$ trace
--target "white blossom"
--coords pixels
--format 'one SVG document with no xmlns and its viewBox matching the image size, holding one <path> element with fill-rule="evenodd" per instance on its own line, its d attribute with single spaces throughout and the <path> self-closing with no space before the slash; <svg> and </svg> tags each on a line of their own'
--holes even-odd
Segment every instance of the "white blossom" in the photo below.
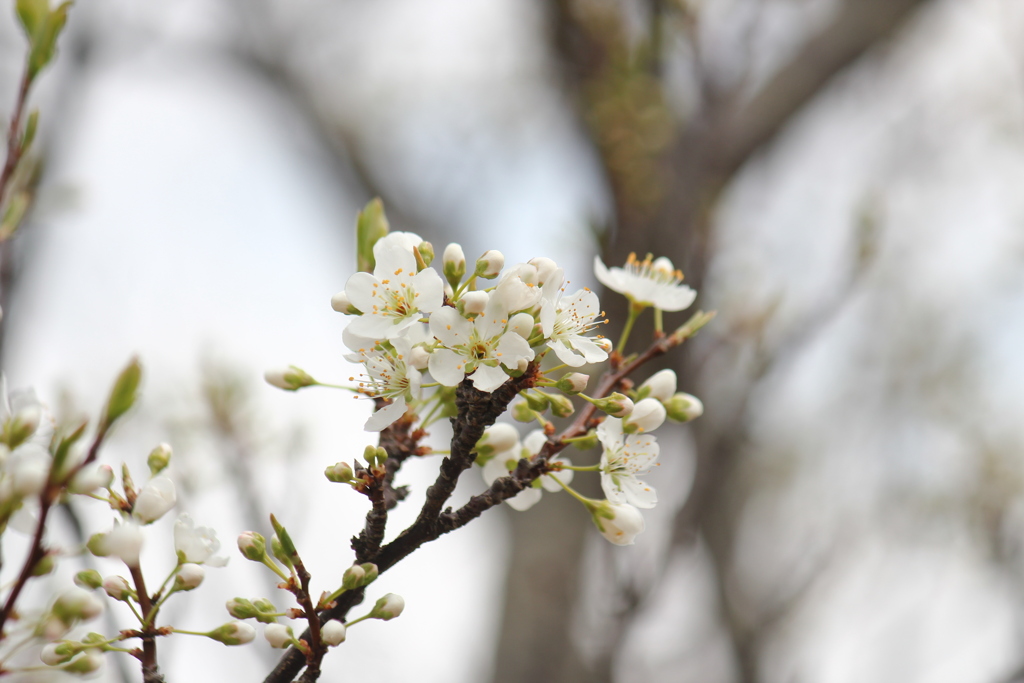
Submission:
<svg viewBox="0 0 1024 683">
<path fill-rule="evenodd" d="M 666 418 L 666 408 L 657 398 L 649 397 L 638 401 L 624 422 L 624 430 L 628 432 L 649 432 L 653 431 L 662 425 Z"/>
<path fill-rule="evenodd" d="M 624 268 L 614 267 L 608 270 L 599 257 L 595 257 L 594 267 L 597 279 L 608 288 L 624 295 L 635 303 L 667 311 L 680 311 L 690 306 L 696 298 L 696 292 L 688 286 L 681 284 L 683 276 L 680 271 L 673 269 L 671 262 L 665 256 L 652 261 L 648 258 L 640 261 L 631 253 Z"/>
<path fill-rule="evenodd" d="M 159 519 L 176 505 L 176 491 L 173 483 L 168 477 L 158 476 L 150 480 L 137 497 L 133 509 L 133 516 L 144 524 L 149 524 Z"/>
<path fill-rule="evenodd" d="M 543 334 L 548 340 L 547 344 L 564 364 L 574 367 L 578 367 L 588 363 L 602 362 L 608 358 L 608 353 L 592 339 L 583 335 L 603 323 L 597 319 L 601 313 L 597 295 L 588 289 L 582 289 L 569 296 L 560 298 L 557 302 L 548 300 L 542 304 L 540 316 Z"/>
<path fill-rule="evenodd" d="M 418 321 L 422 314 L 434 311 L 443 304 L 443 282 L 437 272 L 429 268 L 418 272 L 411 233 L 391 233 L 374 244 L 375 269 L 373 274 L 362 272 L 353 274 L 346 283 L 345 294 L 352 305 L 363 313 L 348 324 L 354 334 L 371 338 L 395 338 Z"/>
<path fill-rule="evenodd" d="M 600 462 L 601 484 L 606 496 L 610 502 L 616 504 L 627 503 L 642 508 L 653 508 L 658 500 L 654 489 L 636 477 L 649 472 L 659 454 L 659 447 L 654 436 L 647 434 L 624 434 L 622 419 L 608 417 L 597 427 L 597 435 L 603 447 L 603 451 Z"/>
<path fill-rule="evenodd" d="M 509 449 L 496 453 L 483 467 L 481 473 L 485 482 L 489 485 L 499 478 L 509 475 L 518 465 L 519 460 L 523 458 L 529 459 L 538 454 L 547 441 L 547 437 L 542 430 L 534 430 L 524 438 L 521 444 L 517 440 Z M 542 497 L 542 488 L 550 492 L 562 491 L 561 485 L 549 475 L 542 475 L 537 484 L 526 488 L 513 497 L 503 501 L 517 511 L 524 511 L 534 506 Z M 567 486 L 573 479 L 573 470 L 562 470 L 557 475 L 560 481 Z M 567 458 L 552 459 L 550 463 L 572 464 Z"/>
<path fill-rule="evenodd" d="M 89 548 L 95 555 L 104 557 L 109 556 L 117 557 L 130 567 L 139 566 L 139 557 L 143 541 L 143 535 L 139 526 L 132 521 L 119 524 L 115 524 L 111 531 L 96 537 L 96 542 L 90 541 Z"/>
<path fill-rule="evenodd" d="M 220 548 L 220 543 L 214 530 L 206 527 L 196 527 L 192 518 L 187 513 L 182 513 L 176 521 L 173 532 L 175 551 L 181 561 L 198 565 L 203 564 L 213 567 L 222 567 L 227 564 L 228 558 L 214 556 Z"/>
<path fill-rule="evenodd" d="M 434 379 L 446 386 L 457 386 L 467 374 L 477 389 L 486 392 L 494 391 L 508 379 L 507 372 L 501 368 L 502 364 L 511 369 L 518 369 L 521 361 L 530 362 L 534 357 L 534 351 L 521 335 L 506 330 L 508 314 L 498 297 L 492 296 L 486 311 L 471 322 L 451 307 L 443 307 L 430 316 L 430 331 L 445 347 L 434 350 L 429 360 L 428 368 Z"/>
</svg>

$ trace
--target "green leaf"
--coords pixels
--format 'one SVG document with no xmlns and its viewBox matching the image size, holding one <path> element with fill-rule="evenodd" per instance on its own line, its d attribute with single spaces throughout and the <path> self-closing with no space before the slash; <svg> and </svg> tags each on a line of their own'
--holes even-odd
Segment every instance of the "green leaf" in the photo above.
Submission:
<svg viewBox="0 0 1024 683">
<path fill-rule="evenodd" d="M 71 448 L 82 436 L 88 424 L 88 421 L 83 421 L 80 425 L 69 433 L 60 437 L 54 449 L 54 461 L 53 470 L 58 472 L 62 470 Z"/>
<path fill-rule="evenodd" d="M 18 18 L 30 41 L 33 42 L 35 37 L 45 23 L 50 13 L 48 0 L 17 0 L 16 5 L 16 11 Z"/>
<path fill-rule="evenodd" d="M 57 39 L 66 22 L 67 9 L 71 6 L 71 2 L 65 2 L 52 11 L 48 12 L 42 23 L 31 36 L 31 47 L 29 55 L 28 68 L 29 80 L 33 79 L 53 58 L 56 52 L 56 45 Z M 49 0 L 42 0 L 42 5 L 46 5 Z"/>
<path fill-rule="evenodd" d="M 37 130 L 39 114 L 38 110 L 33 110 L 29 116 L 22 136 L 21 149 L 23 153 L 29 149 L 34 139 Z"/>
<path fill-rule="evenodd" d="M 133 406 L 137 397 L 137 391 L 141 378 L 142 368 L 137 358 L 133 358 L 117 378 L 109 396 L 99 428 L 101 432 L 107 431 L 111 425 Z"/>
<path fill-rule="evenodd" d="M 373 248 L 377 241 L 389 233 L 389 225 L 384 210 L 382 202 L 378 197 L 369 202 L 359 214 L 357 218 L 357 266 L 359 271 L 366 272 L 373 272 L 375 261 L 373 254 Z"/>
</svg>

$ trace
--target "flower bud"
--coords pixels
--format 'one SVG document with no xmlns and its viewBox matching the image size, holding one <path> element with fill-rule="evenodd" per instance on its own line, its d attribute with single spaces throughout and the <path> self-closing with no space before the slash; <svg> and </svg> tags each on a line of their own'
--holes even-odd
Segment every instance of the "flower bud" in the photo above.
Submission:
<svg viewBox="0 0 1024 683">
<path fill-rule="evenodd" d="M 534 317 L 528 313 L 521 312 L 514 315 L 508 322 L 508 330 L 517 334 L 523 338 L 528 340 L 533 334 L 536 324 Z"/>
<path fill-rule="evenodd" d="M 572 401 L 566 396 L 558 394 L 552 394 L 547 396 L 551 406 L 551 411 L 554 416 L 562 418 L 570 416 L 574 413 L 574 407 Z"/>
<path fill-rule="evenodd" d="M 583 373 L 573 372 L 562 376 L 556 384 L 556 388 L 568 394 L 576 394 L 585 390 L 589 381 L 589 376 Z"/>
<path fill-rule="evenodd" d="M 362 563 L 361 567 L 364 571 L 365 575 L 361 585 L 364 586 L 368 585 L 378 578 L 379 572 L 377 565 L 373 563 Z"/>
<path fill-rule="evenodd" d="M 425 241 L 423 241 L 416 247 L 418 270 L 422 270 L 431 264 L 435 256 L 435 252 L 432 243 Z"/>
<path fill-rule="evenodd" d="M 672 396 L 665 406 L 667 410 L 667 415 L 669 419 L 678 422 L 687 422 L 697 418 L 703 414 L 704 408 L 702 402 L 696 397 L 689 394 L 680 392 Z"/>
<path fill-rule="evenodd" d="M 52 613 L 65 624 L 70 625 L 78 621 L 87 621 L 98 617 L 103 612 L 103 603 L 93 593 L 78 587 L 70 587 L 59 595 L 52 608 Z"/>
<path fill-rule="evenodd" d="M 55 567 L 54 555 L 48 553 L 44 553 L 33 566 L 31 572 L 31 576 L 38 577 L 47 575 L 51 573 Z"/>
<path fill-rule="evenodd" d="M 630 414 L 634 406 L 633 401 L 621 393 L 616 392 L 607 397 L 599 399 L 590 399 L 590 402 L 594 404 L 598 409 L 613 417 L 624 417 Z"/>
<path fill-rule="evenodd" d="M 589 505 L 593 520 L 600 532 L 607 540 L 616 545 L 632 545 L 637 535 L 644 531 L 645 525 L 642 515 L 636 508 L 628 504 L 612 504 L 607 501 L 600 501 L 595 504 Z"/>
<path fill-rule="evenodd" d="M 466 261 L 463 250 L 459 244 L 452 243 L 448 245 L 443 253 L 443 272 L 446 279 L 453 289 L 458 286 L 466 272 Z"/>
<path fill-rule="evenodd" d="M 349 315 L 361 315 L 361 312 L 352 304 L 344 291 L 341 291 L 332 296 L 331 301 L 331 306 L 334 311 Z"/>
<path fill-rule="evenodd" d="M 69 661 L 79 651 L 76 644 L 66 641 L 55 643 L 50 643 L 44 646 L 40 654 L 40 658 L 43 663 L 49 666 L 56 666 Z"/>
<path fill-rule="evenodd" d="M 522 395 L 530 409 L 536 412 L 544 412 L 550 405 L 550 401 L 547 395 L 537 392 L 523 392 Z"/>
<path fill-rule="evenodd" d="M 256 632 L 254 627 L 247 623 L 239 621 L 233 621 L 225 624 L 207 633 L 207 637 L 224 644 L 230 646 L 245 644 L 249 643 L 255 638 Z"/>
<path fill-rule="evenodd" d="M 318 384 L 314 378 L 303 370 L 295 366 L 290 366 L 286 369 L 267 370 L 264 374 L 265 381 L 275 387 L 288 391 L 296 391 L 301 388 Z"/>
<path fill-rule="evenodd" d="M 611 353 L 614 347 L 613 342 L 609 339 L 605 337 L 597 336 L 593 340 L 596 345 L 607 353 Z"/>
<path fill-rule="evenodd" d="M 283 649 L 289 646 L 293 639 L 292 629 L 284 624 L 272 623 L 266 625 L 264 629 L 264 636 L 268 643 L 275 649 Z"/>
<path fill-rule="evenodd" d="M 77 573 L 74 578 L 74 583 L 78 586 L 85 589 L 95 589 L 100 588 L 103 584 L 103 579 L 99 572 L 92 569 L 84 570 Z"/>
<path fill-rule="evenodd" d="M 330 646 L 336 646 L 345 641 L 346 637 L 346 626 L 338 620 L 332 619 L 325 623 L 321 628 L 321 635 L 323 642 Z"/>
<path fill-rule="evenodd" d="M 266 555 L 266 544 L 265 539 L 261 534 L 251 531 L 246 531 L 239 535 L 237 542 L 238 547 L 242 555 L 247 559 L 258 562 L 262 562 Z"/>
<path fill-rule="evenodd" d="M 271 535 L 270 544 L 270 550 L 272 555 L 280 562 L 289 568 L 293 568 L 293 562 L 289 553 L 287 553 L 280 539 L 277 534 Z"/>
<path fill-rule="evenodd" d="M 257 616 L 259 612 L 250 600 L 242 598 L 233 598 L 226 602 L 226 608 L 230 615 L 238 619 L 244 619 L 253 618 Z"/>
<path fill-rule="evenodd" d="M 536 268 L 537 274 L 537 280 L 538 284 L 542 285 L 548 282 L 551 277 L 558 269 L 556 262 L 549 258 L 543 257 L 534 257 L 536 258 L 530 259 L 528 263 Z"/>
<path fill-rule="evenodd" d="M 205 571 L 201 565 L 190 563 L 185 563 L 180 566 L 174 582 L 175 588 L 179 591 L 187 591 L 192 590 L 201 584 L 205 575 Z"/>
<path fill-rule="evenodd" d="M 102 586 L 107 595 L 113 599 L 119 601 L 127 601 L 134 593 L 127 581 L 122 576 L 113 575 L 105 578 L 102 582 Z"/>
<path fill-rule="evenodd" d="M 92 493 L 98 489 L 109 487 L 115 477 L 112 469 L 109 465 L 93 463 L 84 467 L 76 473 L 68 486 L 68 490 L 73 493 L 84 494 Z"/>
<path fill-rule="evenodd" d="M 101 653 L 94 649 L 84 652 L 82 655 L 75 658 L 60 668 L 65 672 L 76 674 L 90 674 L 96 672 L 102 666 L 103 658 Z"/>
<path fill-rule="evenodd" d="M 511 412 L 514 420 L 526 423 L 533 421 L 537 415 L 530 408 L 526 401 L 521 401 L 512 405 Z"/>
<path fill-rule="evenodd" d="M 404 600 L 400 595 L 389 593 L 377 600 L 369 616 L 369 617 L 387 621 L 399 616 L 404 609 L 405 605 Z"/>
<path fill-rule="evenodd" d="M 138 525 L 131 522 L 115 525 L 111 531 L 104 534 L 94 534 L 87 543 L 88 550 L 98 557 L 114 556 L 120 559 L 127 565 L 131 567 L 138 566 L 143 537 L 141 530 Z"/>
<path fill-rule="evenodd" d="M 343 575 L 342 587 L 347 590 L 350 590 L 361 586 L 364 578 L 365 578 L 365 572 L 361 566 L 357 565 L 353 565 L 346 570 Z"/>
<path fill-rule="evenodd" d="M 168 478 L 161 475 L 152 479 L 142 490 L 137 497 L 132 512 L 134 518 L 145 524 L 149 524 L 159 519 L 176 505 L 176 493 L 174 483 Z"/>
<path fill-rule="evenodd" d="M 49 476 L 50 465 L 45 457 L 28 457 L 20 460 L 10 469 L 11 483 L 12 488 L 16 495 L 23 498 L 38 496 L 46 486 Z"/>
<path fill-rule="evenodd" d="M 640 433 L 653 431 L 662 425 L 666 418 L 666 409 L 657 398 L 651 397 L 640 400 L 636 403 L 632 411 L 623 422 L 623 430 L 627 433 Z"/>
<path fill-rule="evenodd" d="M 170 445 L 166 443 L 159 443 L 151 452 L 147 458 L 147 462 L 151 475 L 155 477 L 168 467 L 172 454 L 172 449 Z"/>
<path fill-rule="evenodd" d="M 344 462 L 339 462 L 334 465 L 327 467 L 324 472 L 325 477 L 332 483 L 347 483 L 352 480 L 354 473 L 350 465 Z"/>
<path fill-rule="evenodd" d="M 476 276 L 486 279 L 493 279 L 499 274 L 504 265 L 504 257 L 501 252 L 494 250 L 488 250 L 476 261 L 475 272 Z"/>
<path fill-rule="evenodd" d="M 514 448 L 519 440 L 519 434 L 515 427 L 506 423 L 496 423 L 486 429 L 476 446 L 478 464 L 484 464 L 496 453 Z"/>
<path fill-rule="evenodd" d="M 483 313 L 491 296 L 487 292 L 481 291 L 469 291 L 462 295 L 460 302 L 462 306 L 462 312 L 466 315 L 478 315 Z"/>
<path fill-rule="evenodd" d="M 427 349 L 420 345 L 411 347 L 407 360 L 408 364 L 417 369 L 422 371 L 427 369 L 429 363 L 430 353 Z"/>
<path fill-rule="evenodd" d="M 676 373 L 670 369 L 663 369 L 653 375 L 640 385 L 637 394 L 639 399 L 651 397 L 663 402 L 668 402 L 676 391 L 677 381 Z"/>
<path fill-rule="evenodd" d="M 42 414 L 41 406 L 34 403 L 25 406 L 15 412 L 4 427 L 3 434 L 3 440 L 12 451 L 23 443 L 35 433 L 39 425 Z"/>
</svg>

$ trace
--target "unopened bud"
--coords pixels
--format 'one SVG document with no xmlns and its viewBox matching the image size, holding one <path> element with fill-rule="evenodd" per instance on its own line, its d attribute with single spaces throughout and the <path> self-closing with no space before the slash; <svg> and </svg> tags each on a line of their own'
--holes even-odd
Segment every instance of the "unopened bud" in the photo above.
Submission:
<svg viewBox="0 0 1024 683">
<path fill-rule="evenodd" d="M 192 590 L 201 584 L 205 576 L 205 571 L 201 565 L 190 563 L 183 563 L 179 569 L 174 582 L 175 588 L 179 591 L 187 591 Z"/>
<path fill-rule="evenodd" d="M 488 293 L 483 291 L 472 291 L 464 293 L 460 299 L 462 311 L 465 315 L 478 315 L 484 312 L 488 303 L 490 297 Z"/>
<path fill-rule="evenodd" d="M 172 455 L 172 449 L 170 445 L 166 443 L 161 443 L 152 450 L 147 459 L 147 464 L 150 470 L 151 476 L 156 476 L 165 469 L 169 465 Z"/>
<path fill-rule="evenodd" d="M 289 646 L 293 639 L 292 629 L 284 624 L 272 623 L 266 625 L 264 631 L 265 640 L 275 649 L 283 649 Z"/>
<path fill-rule="evenodd" d="M 620 393 L 616 392 L 607 397 L 599 399 L 588 399 L 591 403 L 604 412 L 613 417 L 624 417 L 630 413 L 633 409 L 634 405 L 631 399 Z"/>
<path fill-rule="evenodd" d="M 264 377 L 267 382 L 273 386 L 288 391 L 296 391 L 301 388 L 318 384 L 314 378 L 303 370 L 295 366 L 289 366 L 289 369 L 277 370 L 268 370 L 264 373 Z"/>
<path fill-rule="evenodd" d="M 551 405 L 551 413 L 557 417 L 564 418 L 574 414 L 574 407 L 572 401 L 566 396 L 558 394 L 548 395 L 548 399 Z"/>
<path fill-rule="evenodd" d="M 365 572 L 362 567 L 358 565 L 355 565 L 348 568 L 343 575 L 342 587 L 347 590 L 351 590 L 360 586 L 363 585 L 362 582 L 365 577 Z"/>
<path fill-rule="evenodd" d="M 31 572 L 31 576 L 35 577 L 44 576 L 50 574 L 55 567 L 55 561 L 53 555 L 46 553 L 33 565 Z"/>
<path fill-rule="evenodd" d="M 241 621 L 233 621 L 225 624 L 207 633 L 206 636 L 218 642 L 231 646 L 246 644 L 252 642 L 256 634 L 255 628 L 249 624 Z"/>
<path fill-rule="evenodd" d="M 332 619 L 325 623 L 321 628 L 321 635 L 323 642 L 330 646 L 336 646 L 345 641 L 346 637 L 346 626 L 338 620 Z"/>
<path fill-rule="evenodd" d="M 542 412 L 550 406 L 550 401 L 547 395 L 534 392 L 523 392 L 522 395 L 530 409 L 536 412 Z"/>
<path fill-rule="evenodd" d="M 632 411 L 625 419 L 623 425 L 623 431 L 627 433 L 640 433 L 653 431 L 662 425 L 666 418 L 666 409 L 658 398 L 650 397 L 641 400 L 636 403 Z"/>
<path fill-rule="evenodd" d="M 477 464 L 485 464 L 496 453 L 505 451 L 514 448 L 519 440 L 519 434 L 515 427 L 506 423 L 497 423 L 485 429 L 481 439 L 476 443 L 477 458 Z"/>
<path fill-rule="evenodd" d="M 465 274 L 466 270 L 466 261 L 463 250 L 459 244 L 455 243 L 451 243 L 446 248 L 443 254 L 443 272 L 446 279 L 453 289 L 458 286 Z"/>
<path fill-rule="evenodd" d="M 73 493 L 86 494 L 91 493 L 101 488 L 106 488 L 110 486 L 114 478 L 114 474 L 112 469 L 109 465 L 93 463 L 84 467 L 78 472 L 77 472 L 68 486 L 68 490 Z"/>
<path fill-rule="evenodd" d="M 404 600 L 400 595 L 389 593 L 377 600 L 369 616 L 369 617 L 387 621 L 400 615 L 404 609 L 405 605 Z"/>
<path fill-rule="evenodd" d="M 58 643 L 50 643 L 44 646 L 40 654 L 40 658 L 43 663 L 49 666 L 56 666 L 71 660 L 70 659 L 80 651 L 73 642 L 63 641 Z"/>
<path fill-rule="evenodd" d="M 680 392 L 673 395 L 665 405 L 668 418 L 677 422 L 687 422 L 695 419 L 703 414 L 704 410 L 702 402 L 696 397 L 689 394 Z"/>
<path fill-rule="evenodd" d="M 93 673 L 99 670 L 102 665 L 103 659 L 102 654 L 96 650 L 88 650 L 61 667 L 64 672 L 83 675 Z"/>
<path fill-rule="evenodd" d="M 378 578 L 379 571 L 377 565 L 373 563 L 364 563 L 360 565 L 364 572 L 364 577 L 361 585 L 364 586 L 368 585 Z"/>
<path fill-rule="evenodd" d="M 632 545 L 636 536 L 644 531 L 645 525 L 642 515 L 636 508 L 628 504 L 613 504 L 607 501 L 601 501 L 588 505 L 594 522 L 600 532 L 607 540 L 616 545 Z"/>
<path fill-rule="evenodd" d="M 573 372 L 562 376 L 556 384 L 556 388 L 568 394 L 576 394 L 585 390 L 589 381 L 589 376 L 583 373 Z"/>
<path fill-rule="evenodd" d="M 74 578 L 74 583 L 78 586 L 85 589 L 99 589 L 103 584 L 103 579 L 99 572 L 90 568 L 89 570 L 83 570 L 77 573 Z"/>
<path fill-rule="evenodd" d="M 121 576 L 113 575 L 105 578 L 102 582 L 102 586 L 107 595 L 117 601 L 126 601 L 133 595 L 133 591 L 127 581 Z"/>
<path fill-rule="evenodd" d="M 339 462 L 334 465 L 326 468 L 324 474 L 328 481 L 335 483 L 347 483 L 352 480 L 354 473 L 350 465 L 344 462 Z"/>
<path fill-rule="evenodd" d="M 265 539 L 261 534 L 251 531 L 246 531 L 239 535 L 237 541 L 238 547 L 242 555 L 248 559 L 253 561 L 262 562 L 266 555 L 266 543 Z"/>
<path fill-rule="evenodd" d="M 667 402 L 673 395 L 676 391 L 677 381 L 676 373 L 670 369 L 663 369 L 653 375 L 641 384 L 637 392 L 638 399 L 643 399 L 649 397 L 654 398 L 662 402 Z"/>
<path fill-rule="evenodd" d="M 39 404 L 31 404 L 20 409 L 12 416 L 4 427 L 3 440 L 11 450 L 15 449 L 34 434 L 38 427 L 42 414 Z"/>
<path fill-rule="evenodd" d="M 230 615 L 238 619 L 244 619 L 253 618 L 257 616 L 259 612 L 250 600 L 242 598 L 233 598 L 226 603 L 226 608 Z"/>
<path fill-rule="evenodd" d="M 427 369 L 429 363 L 430 353 L 422 345 L 412 346 L 407 359 L 408 364 L 417 369 L 422 371 Z"/>
<path fill-rule="evenodd" d="M 341 291 L 332 296 L 331 301 L 331 306 L 334 311 L 349 315 L 360 315 L 361 313 L 350 301 L 347 295 L 344 291 Z"/>
<path fill-rule="evenodd" d="M 528 340 L 533 334 L 536 324 L 534 317 L 528 313 L 524 312 L 516 313 L 509 321 L 508 328 L 509 332 L 514 332 L 523 338 Z"/>
<path fill-rule="evenodd" d="M 291 556 L 286 552 L 280 539 L 275 533 L 270 540 L 270 550 L 274 557 L 281 563 L 290 568 L 294 565 Z"/>
<path fill-rule="evenodd" d="M 504 265 L 504 257 L 501 252 L 494 250 L 488 250 L 476 261 L 475 272 L 476 276 L 486 279 L 493 279 L 499 274 Z"/>
<path fill-rule="evenodd" d="M 56 617 L 66 624 L 70 625 L 78 621 L 87 621 L 98 617 L 103 612 L 103 602 L 90 592 L 78 587 L 70 587 L 60 594 L 54 604 L 52 612 Z"/>
<path fill-rule="evenodd" d="M 416 248 L 417 261 L 420 271 L 431 264 L 435 256 L 435 252 L 433 246 L 430 242 L 423 241 Z"/>
<path fill-rule="evenodd" d="M 527 423 L 533 421 L 537 415 L 530 408 L 526 401 L 521 401 L 512 405 L 511 412 L 513 419 L 519 422 Z"/>
</svg>

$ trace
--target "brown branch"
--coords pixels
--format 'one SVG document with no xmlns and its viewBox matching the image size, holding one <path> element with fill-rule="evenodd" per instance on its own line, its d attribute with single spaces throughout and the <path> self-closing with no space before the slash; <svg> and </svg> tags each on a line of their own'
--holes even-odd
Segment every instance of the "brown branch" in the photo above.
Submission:
<svg viewBox="0 0 1024 683">
<path fill-rule="evenodd" d="M 143 644 L 141 660 L 144 683 L 164 683 L 164 677 L 160 674 L 157 662 L 157 653 L 155 637 L 153 631 L 155 625 L 151 616 L 154 607 L 151 599 L 147 592 L 143 575 L 141 569 L 137 564 L 129 568 L 135 586 L 143 621 L 143 628 L 139 635 Z"/>
<path fill-rule="evenodd" d="M 315 607 L 309 593 L 310 575 L 301 561 L 297 559 L 294 564 L 297 575 L 300 581 L 299 587 L 293 591 L 302 609 L 309 626 L 303 634 L 308 646 L 308 651 L 306 655 L 306 669 L 302 678 L 303 683 L 312 683 L 319 679 L 321 663 L 326 652 L 326 648 L 321 638 L 320 621 Z"/>
<path fill-rule="evenodd" d="M 28 64 L 26 64 L 25 70 L 22 76 L 19 87 L 14 110 L 8 130 L 6 142 L 6 158 L 3 168 L 0 172 L 0 208 L 2 208 L 5 195 L 24 150 L 21 144 L 21 122 L 27 102 L 31 81 Z"/>
</svg>

